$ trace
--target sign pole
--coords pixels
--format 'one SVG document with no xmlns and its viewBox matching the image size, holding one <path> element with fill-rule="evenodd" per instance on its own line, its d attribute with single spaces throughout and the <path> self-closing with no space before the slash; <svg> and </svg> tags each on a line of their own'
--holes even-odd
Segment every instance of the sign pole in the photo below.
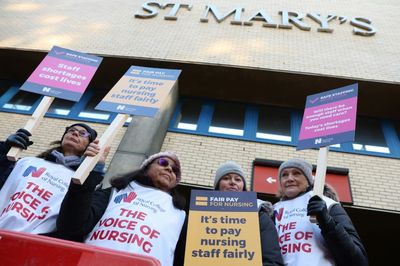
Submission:
<svg viewBox="0 0 400 266">
<path fill-rule="evenodd" d="M 88 177 L 89 173 L 93 170 L 105 148 L 110 145 L 115 136 L 118 131 L 124 124 L 128 118 L 130 114 L 118 114 L 99 140 L 100 151 L 96 156 L 90 157 L 86 157 L 77 170 L 71 180 L 76 184 L 82 185 Z"/>
<path fill-rule="evenodd" d="M 44 115 L 48 110 L 50 106 L 54 99 L 54 97 L 44 96 L 40 103 L 32 115 L 29 119 L 24 127 L 24 129 L 25 129 L 31 133 L 39 126 L 40 122 Z M 8 153 L 7 154 L 7 159 L 11 161 L 17 161 L 20 156 L 22 149 L 17 147 L 12 147 Z"/>
<path fill-rule="evenodd" d="M 327 159 L 329 148 L 329 146 L 325 147 L 321 147 L 319 150 L 318 158 L 317 163 L 316 175 L 314 181 L 313 195 L 317 195 L 321 197 L 323 196 L 325 181 L 327 165 Z M 310 216 L 310 220 L 313 224 L 317 222 L 315 215 L 311 215 L 313 216 Z"/>
</svg>

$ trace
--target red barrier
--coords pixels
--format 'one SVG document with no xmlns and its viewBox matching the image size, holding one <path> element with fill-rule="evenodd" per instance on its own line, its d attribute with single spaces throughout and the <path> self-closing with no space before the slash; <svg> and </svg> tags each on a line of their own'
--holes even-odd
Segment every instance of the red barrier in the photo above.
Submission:
<svg viewBox="0 0 400 266">
<path fill-rule="evenodd" d="M 100 265 L 109 266 L 116 265 L 121 266 L 125 265 L 142 266 L 160 266 L 159 261 L 152 257 L 113 250 L 69 241 L 31 234 L 0 230 L 0 265 L 30 265 L 34 266 L 51 265 L 65 265 L 72 266 L 77 265 L 82 266 L 91 265 L 102 266 Z"/>
</svg>

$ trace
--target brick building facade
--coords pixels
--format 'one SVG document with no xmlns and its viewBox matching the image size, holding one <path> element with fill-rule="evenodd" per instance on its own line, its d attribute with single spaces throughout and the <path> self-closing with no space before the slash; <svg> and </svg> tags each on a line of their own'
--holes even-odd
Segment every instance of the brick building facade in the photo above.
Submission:
<svg viewBox="0 0 400 266">
<path fill-rule="evenodd" d="M 183 170 L 181 190 L 189 195 L 191 187 L 212 188 L 215 168 L 226 160 L 234 160 L 242 165 L 247 176 L 247 186 L 251 186 L 255 158 L 282 161 L 292 157 L 301 157 L 316 165 L 318 150 L 296 151 L 296 132 L 291 132 L 292 140 L 287 143 L 276 141 L 260 141 L 254 137 L 235 137 L 196 130 L 180 130 L 177 126 L 177 107 L 184 98 L 200 99 L 205 103 L 200 109 L 204 112 L 207 101 L 240 103 L 253 106 L 266 105 L 295 110 L 300 114 L 308 95 L 355 83 L 359 83 L 358 115 L 376 121 L 385 128 L 383 135 L 388 149 L 383 153 L 347 148 L 332 150 L 329 154 L 328 166 L 348 169 L 353 203 L 346 207 L 367 246 L 372 265 L 390 256 L 391 247 L 386 247 L 391 235 L 400 231 L 395 226 L 400 220 L 399 188 L 400 156 L 400 116 L 397 107 L 400 96 L 400 34 L 395 30 L 400 19 L 396 14 L 400 4 L 393 0 L 383 3 L 371 0 L 365 1 L 268 1 L 182 1 L 172 5 L 162 1 L 44 1 L 3 1 L 0 8 L 0 79 L 20 83 L 24 82 L 53 45 L 105 57 L 90 86 L 100 95 L 104 95 L 131 65 L 181 69 L 178 86 L 156 119 L 134 118 L 129 126 L 121 129 L 113 143 L 113 147 L 107 163 L 109 167 L 107 178 L 138 166 L 145 157 L 160 150 L 174 150 L 181 157 Z M 90 119 L 67 115 L 46 117 L 32 139 L 35 143 L 24 155 L 34 155 L 46 148 L 48 143 L 62 134 L 65 126 L 76 121 L 85 121 L 102 133 L 111 120 Z M 24 125 L 30 111 L 24 113 L 3 107 L 0 111 L 0 135 L 3 139 L 9 134 Z M 272 201 L 277 200 L 271 194 L 259 196 Z M 2 85 L 2 94 L 9 90 L 10 85 Z M 376 228 L 383 222 L 388 231 Z M 77 103 L 74 107 L 85 109 L 84 103 Z M 365 137 L 373 140 L 375 135 Z"/>
</svg>

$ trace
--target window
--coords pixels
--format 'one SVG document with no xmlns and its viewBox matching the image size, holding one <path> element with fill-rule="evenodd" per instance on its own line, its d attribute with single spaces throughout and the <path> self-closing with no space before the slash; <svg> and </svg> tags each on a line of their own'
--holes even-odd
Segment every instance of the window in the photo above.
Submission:
<svg viewBox="0 0 400 266">
<path fill-rule="evenodd" d="M 216 103 L 214 107 L 214 111 L 210 127 L 209 128 L 209 132 L 216 133 L 233 135 L 238 136 L 243 136 L 244 132 L 244 119 L 245 109 L 243 104 L 231 103 Z"/>
<path fill-rule="evenodd" d="M 398 137 L 400 138 L 400 121 L 394 121 L 393 124 L 394 126 Z"/>
<path fill-rule="evenodd" d="M 108 120 L 110 117 L 110 113 L 105 111 L 97 110 L 95 108 L 105 96 L 105 92 L 101 93 L 97 92 L 95 92 L 89 102 L 84 109 L 80 113 L 79 111 L 78 117 L 85 118 L 95 119 L 104 120 Z"/>
<path fill-rule="evenodd" d="M 34 93 L 23 91 L 18 91 L 11 100 L 6 103 L 2 106 L 3 108 L 16 110 L 23 111 L 30 111 L 32 107 L 40 97 L 39 95 Z"/>
<path fill-rule="evenodd" d="M 190 130 L 196 130 L 198 125 L 197 125 L 201 110 L 201 101 L 197 100 L 196 100 L 187 99 L 182 101 L 181 109 L 176 120 L 175 125 L 176 128 Z"/>
<path fill-rule="evenodd" d="M 55 98 L 47 111 L 46 116 L 51 117 L 61 118 L 109 124 L 116 114 L 111 113 L 94 109 L 108 91 L 104 90 L 97 90 L 95 91 L 89 87 L 78 102 Z M 34 93 L 23 91 L 19 89 L 22 84 L 14 81 L 4 80 L 0 80 L 0 111 L 28 114 L 33 113 L 40 102 L 42 95 Z M 131 120 L 130 117 L 124 126 L 128 125 Z"/>
<path fill-rule="evenodd" d="M 52 103 L 47 113 L 51 114 L 67 116 L 70 112 L 70 110 L 75 103 L 75 102 L 70 101 L 62 99 L 57 99 L 56 97 Z"/>
<path fill-rule="evenodd" d="M 246 104 L 220 101 L 204 100 L 183 99 L 177 107 L 169 128 L 170 131 L 209 136 L 213 136 L 259 142 L 272 143 L 277 143 L 292 146 L 297 146 L 297 140 L 294 136 L 298 135 L 302 117 L 300 111 L 287 108 Z M 400 158 L 400 148 L 398 147 L 400 132 L 400 121 L 389 121 L 363 117 L 358 117 L 354 142 L 335 144 L 330 146 L 333 151 L 362 154 L 369 154 L 375 156 L 395 158 Z"/>
<path fill-rule="evenodd" d="M 256 136 L 257 138 L 275 140 L 282 141 L 291 142 L 291 115 L 290 110 L 281 108 L 270 107 L 266 106 L 259 107 L 258 123 Z"/>
<path fill-rule="evenodd" d="M 381 125 L 379 120 L 370 118 L 362 117 L 358 117 L 357 120 L 355 139 L 353 146 L 353 150 L 359 150 L 372 152 L 385 153 L 390 153 L 390 149 L 387 146 L 382 130 Z"/>
</svg>

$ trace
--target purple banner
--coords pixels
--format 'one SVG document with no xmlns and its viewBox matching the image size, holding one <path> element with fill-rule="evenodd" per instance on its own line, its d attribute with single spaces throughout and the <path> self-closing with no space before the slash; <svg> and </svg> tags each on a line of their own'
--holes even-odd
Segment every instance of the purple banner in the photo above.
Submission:
<svg viewBox="0 0 400 266">
<path fill-rule="evenodd" d="M 321 147 L 327 146 L 340 143 L 353 141 L 355 132 L 357 107 L 358 84 L 351 85 L 321 93 L 308 96 L 302 122 L 297 149 L 298 150 Z"/>
</svg>

